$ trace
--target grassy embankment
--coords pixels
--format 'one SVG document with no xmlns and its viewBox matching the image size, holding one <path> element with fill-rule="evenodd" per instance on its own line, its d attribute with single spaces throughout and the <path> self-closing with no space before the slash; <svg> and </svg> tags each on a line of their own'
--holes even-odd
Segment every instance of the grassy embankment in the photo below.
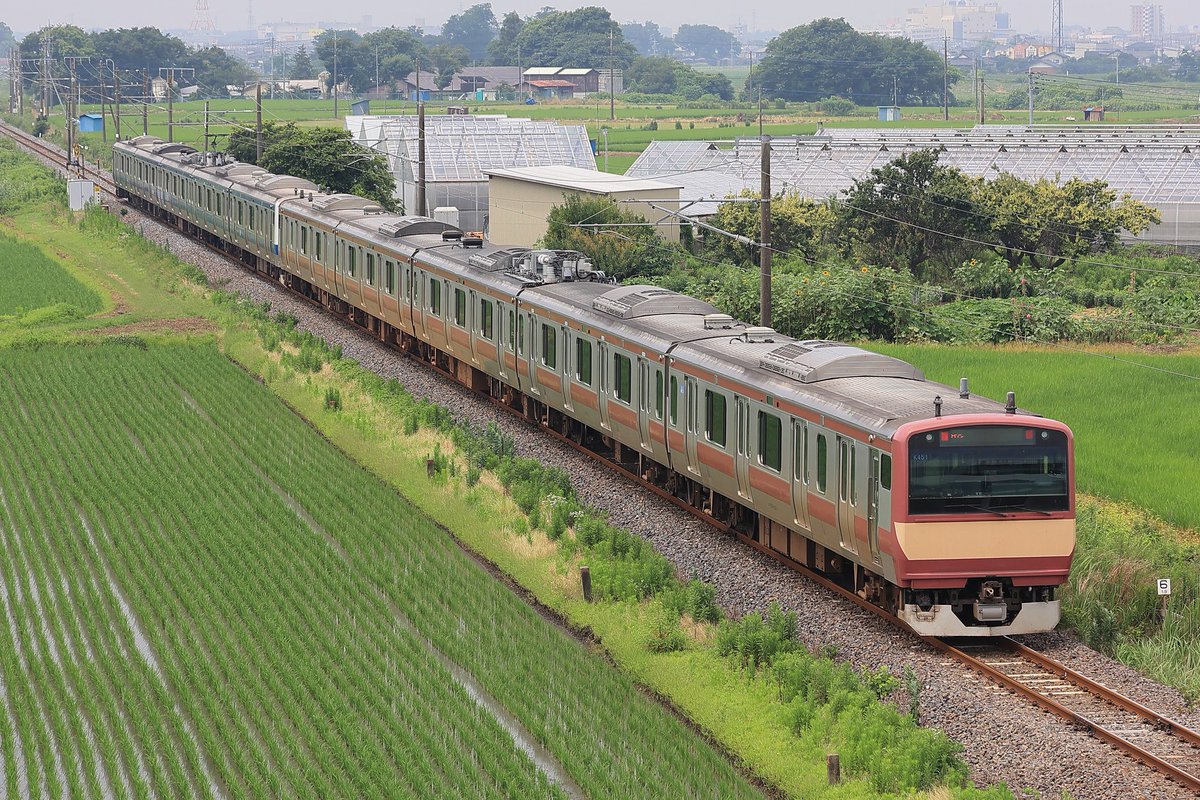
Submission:
<svg viewBox="0 0 1200 800">
<path fill-rule="evenodd" d="M 1156 353 L 1132 347 L 1062 349 L 1022 346 L 989 347 L 899 346 L 870 343 L 871 348 L 917 363 L 934 379 L 952 385 L 968 375 L 973 392 L 998 399 L 1013 389 L 1021 406 L 1069 423 L 1075 433 L 1077 480 L 1080 492 L 1077 552 L 1064 602 L 1064 618 L 1088 643 L 1170 685 L 1178 686 L 1192 702 L 1200 701 L 1200 650 L 1194 645 L 1200 635 L 1200 497 L 1194 489 L 1198 474 L 1194 446 L 1200 439 L 1200 419 L 1193 411 L 1200 406 L 1200 352 Z M 1173 591 L 1165 621 L 1159 621 L 1156 578 L 1173 577 Z"/>
<path fill-rule="evenodd" d="M 71 504 L 76 502 L 108 522 L 107 529 L 121 531 L 120 538 L 101 533 L 97 543 L 113 561 L 128 565 L 135 614 L 152 621 L 147 628 L 157 655 L 177 670 L 178 683 L 195 680 L 197 694 L 177 688 L 187 712 L 208 734 L 193 748 L 169 719 L 148 715 L 143 722 L 134 709 L 131 724 L 157 726 L 164 734 L 140 731 L 127 745 L 117 733 L 113 753 L 103 743 L 98 757 L 118 766 L 123 748 L 136 753 L 174 740 L 179 752 L 162 753 L 166 781 L 191 788 L 201 782 L 207 762 L 217 777 L 256 794 L 275 773 L 262 765 L 324 756 L 318 776 L 280 768 L 277 780 L 302 792 L 332 789 L 334 794 L 353 789 L 324 773 L 326 766 L 336 774 L 353 773 L 356 756 L 346 751 L 324 752 L 322 741 L 305 733 L 313 720 L 302 707 L 289 707 L 273 687 L 235 681 L 220 691 L 231 692 L 233 707 L 249 707 L 267 691 L 268 705 L 286 718 L 281 734 L 268 729 L 269 712 L 243 720 L 199 704 L 203 687 L 213 680 L 213 665 L 197 653 L 228 652 L 233 674 L 271 675 L 266 659 L 272 649 L 237 638 L 238 623 L 224 616 L 243 602 L 256 610 L 252 617 L 264 626 L 256 638 L 268 642 L 297 636 L 295 613 L 281 604 L 293 589 L 288 580 L 307 579 L 308 570 L 284 558 L 280 564 L 294 566 L 276 576 L 277 567 L 241 547 L 270 547 L 272 552 L 294 552 L 288 548 L 307 547 L 309 569 L 324 562 L 338 568 L 292 599 L 297 606 L 313 605 L 320 635 L 341 636 L 339 631 L 329 631 L 323 597 L 352 597 L 364 604 L 355 615 L 356 624 L 379 631 L 382 610 L 368 597 L 376 590 L 389 592 L 407 584 L 422 600 L 398 596 L 395 604 L 407 610 L 441 591 L 452 590 L 428 615 L 422 610 L 411 611 L 413 624 L 453 657 L 471 661 L 470 670 L 558 756 L 580 782 L 605 787 L 609 779 L 624 787 L 614 793 L 597 789 L 595 796 L 631 796 L 633 786 L 657 792 L 662 787 L 701 778 L 710 789 L 720 768 L 694 767 L 697 761 L 710 764 L 707 746 L 677 730 L 668 734 L 637 722 L 647 712 L 639 706 L 623 706 L 608 697 L 593 697 L 595 691 L 622 694 L 620 679 L 592 674 L 545 678 L 548 683 L 530 679 L 512 683 L 513 670 L 527 676 L 550 667 L 544 663 L 548 644 L 522 644 L 523 636 L 509 635 L 513 621 L 489 629 L 465 623 L 467 636 L 438 628 L 449 618 L 470 619 L 474 609 L 486 607 L 491 618 L 509 601 L 491 596 L 457 612 L 455 589 L 465 585 L 442 575 L 432 587 L 417 582 L 407 573 L 386 572 L 387 566 L 404 562 L 423 546 L 415 543 L 441 540 L 441 535 L 431 530 L 422 533 L 416 512 L 403 510 L 370 476 L 353 477 L 354 471 L 321 447 L 299 441 L 295 424 L 280 430 L 274 420 L 291 417 L 277 409 L 251 413 L 246 410 L 272 405 L 266 394 L 221 372 L 194 349 L 203 350 L 209 334 L 198 331 L 217 329 L 227 351 L 261 374 L 271 386 L 344 449 L 409 496 L 421 508 L 531 589 L 543 602 L 564 614 L 573 625 L 590 628 L 625 673 L 661 694 L 766 779 L 782 787 L 789 796 L 863 797 L 890 789 L 928 785 L 939 776 L 957 785 L 961 774 L 944 739 L 918 731 L 894 709 L 877 701 L 852 673 L 835 669 L 825 660 L 794 654 L 788 663 L 815 664 L 821 676 L 809 694 L 779 704 L 781 687 L 766 668 L 751 677 L 735 662 L 716 654 L 712 624 L 689 625 L 686 637 L 678 622 L 666 622 L 671 639 L 681 639 L 678 652 L 652 652 L 647 645 L 664 629 L 662 599 L 649 602 L 630 600 L 586 604 L 581 601 L 573 571 L 584 552 L 597 568 L 599 586 L 614 586 L 638 568 L 610 555 L 607 584 L 600 550 L 582 550 L 570 534 L 557 545 L 530 526 L 531 516 L 550 517 L 550 508 L 539 494 L 528 515 L 485 473 L 481 474 L 461 469 L 463 455 L 455 449 L 456 434 L 443 426 L 430 431 L 427 421 L 445 419 L 441 413 L 422 406 L 420 425 L 412 424 L 415 405 L 399 396 L 394 388 L 351 365 L 336 361 L 337 371 L 321 365 L 331 357 L 317 355 L 314 374 L 313 349 L 305 340 L 283 341 L 289 335 L 283 323 L 267 321 L 258 311 L 253 326 L 247 327 L 247 309 L 209 302 L 193 271 L 129 232 L 114 219 L 95 211 L 78 223 L 61 211 L 61 203 L 23 209 L 4 223 L 11 233 L 46 244 L 43 253 L 110 294 L 110 303 L 125 312 L 118 316 L 66 321 L 50 320 L 21 335 L 44 342 L 32 362 L 11 363 L 15 369 L 57 353 L 47 364 L 44 382 L 21 388 L 37 405 L 24 435 L 47 426 L 36 423 L 43 413 L 58 413 L 56 404 L 70 398 L 75 419 L 100 419 L 110 430 L 93 438 L 110 444 L 104 468 L 118 460 L 123 467 L 93 486 L 74 475 L 55 473 L 63 494 L 44 498 L 60 515 L 55 529 L 61 533 L 72 526 Z M 139 475 L 141 450 L 154 451 L 151 473 L 136 480 L 140 511 L 168 506 L 184 500 L 168 496 L 182 482 L 197 487 L 189 502 L 203 501 L 210 509 L 212 496 L 223 496 L 231 508 L 245 501 L 248 486 L 253 496 L 270 498 L 275 491 L 269 482 L 261 486 L 266 474 L 318 521 L 317 527 L 302 525 L 286 534 L 287 509 L 270 501 L 268 519 L 252 525 L 270 540 L 230 541 L 226 518 L 207 516 L 201 508 L 165 523 L 148 524 L 148 517 L 109 519 L 105 499 L 136 491 L 118 477 L 124 471 Z M 233 546 L 245 563 L 263 567 L 257 574 L 239 574 L 236 563 L 221 559 L 190 566 L 197 578 L 175 587 L 175 596 L 164 599 L 158 582 L 140 572 L 133 555 L 143 537 L 145 546 L 157 550 L 165 569 L 185 557 L 195 558 L 194 542 L 211 540 L 210 552 Z M 587 743 L 572 741 L 568 732 L 583 730 L 586 738 L 597 742 L 619 729 L 622 740 L 639 741 L 631 725 L 652 738 L 639 747 L 657 755 L 648 766 L 644 758 L 626 765 L 641 771 L 637 779 L 622 778 L 620 762 L 614 775 L 603 779 L 578 761 L 587 759 Z M 149 342 L 150 360 L 139 366 L 114 371 L 96 356 L 111 351 L 108 346 L 86 350 L 81 362 L 55 342 L 70 341 L 88 324 L 99 333 L 119 333 L 118 359 L 144 358 L 139 342 Z M 73 690 L 97 698 L 87 720 L 118 720 L 101 707 L 122 684 L 115 678 L 60 677 L 50 670 L 35 677 L 54 687 L 70 680 Z M 49 776 L 50 756 L 59 740 L 72 742 L 76 753 L 92 753 L 82 734 L 87 725 L 77 720 L 70 727 L 47 735 L 50 742 L 30 774 Z M 162 482 L 162 465 L 176 463 L 162 447 L 172 452 L 190 452 L 213 468 Z M 34 437 L 29 446 L 50 447 L 60 456 L 45 459 L 56 470 L 99 468 L 95 458 L 64 458 L 68 442 L 57 438 L 51 446 Z M 842 750 L 849 782 L 832 790 L 824 787 L 823 753 L 830 747 Z M 157 620 L 206 619 L 219 614 L 213 630 L 198 624 L 176 635 L 158 632 Z M 206 586 L 225 585 L 236 606 L 205 610 L 200 606 Z M 448 466 L 432 481 L 425 475 L 425 458 L 440 451 L 461 465 L 458 470 Z M 296 677 L 298 687 L 320 692 L 328 668 L 318 668 Z M 312 463 L 334 459 L 316 471 L 334 482 L 351 479 L 343 488 L 330 490 L 312 486 Z M 44 592 L 66 609 L 72 598 L 60 596 L 47 561 Z M 296 536 L 311 538 L 321 528 L 332 538 L 322 552 L 311 551 L 312 542 L 297 543 Z M 526 657 L 519 667 L 485 660 L 511 644 L 511 658 Z M 356 651 L 355 669 L 372 669 L 380 653 Z M 125 435 L 113 434 L 114 402 L 128 415 Z M 280 602 L 255 596 L 253 587 L 268 583 L 280 590 Z M 187 546 L 160 537 L 163 529 L 191 531 Z M 58 552 L 54 547 L 85 546 L 83 539 L 65 536 L 53 547 L 41 548 L 47 555 Z M 70 386 L 55 392 L 51 372 L 61 368 L 71 379 Z M 23 712 L 16 723 L 36 737 L 37 717 Z M 213 446 L 216 440 L 258 442 L 255 447 L 219 449 Z M 130 680 L 143 680 L 139 692 L 151 691 L 144 665 L 132 670 Z M 371 510 L 369 518 L 357 519 L 357 505 L 345 506 L 346 497 L 354 497 Z M 182 416 L 186 421 L 186 434 L 200 439 L 181 441 L 172 428 Z M 80 645 L 70 632 L 53 633 L 63 648 Z M 170 386 L 159 387 L 163 371 L 184 393 L 180 402 Z M 243 474 L 244 482 L 211 481 L 211 475 Z M 332 703 L 350 702 L 351 692 L 341 684 Z M 566 706 L 550 707 L 563 699 L 550 686 L 566 689 L 572 696 Z M 92 384 L 106 388 L 101 398 L 80 395 Z M 285 439 L 291 443 L 276 453 L 261 440 L 266 435 L 274 445 Z M 376 530 L 382 520 L 400 521 L 400 530 Z M 506 633 L 504 645 L 480 640 L 499 631 Z M 679 752 L 686 754 L 689 767 L 670 767 Z M 246 509 L 237 519 L 258 520 L 262 513 Z M 573 656 L 557 653 L 550 661 L 574 664 Z M 953 796 L 983 796 L 971 790 L 958 789 Z M 161 344 L 158 333 L 164 330 L 175 344 Z M 616 532 L 600 527 L 605 536 L 626 542 Z M 368 768 L 386 770 L 364 753 Z M 23 485 L 36 485 L 37 477 L 30 471 Z M 735 792 L 736 781 L 726 776 L 730 788 L 722 796 Z M 91 375 L 92 369 L 109 369 L 112 375 Z M 341 409 L 329 410 L 331 391 Z M 663 769 L 661 778 L 650 777 L 656 764 Z M 483 591 L 468 580 L 466 593 Z M 386 707 L 377 712 L 381 721 L 389 718 Z M 19 361 L 29 345 L 10 356 Z M 995 790 L 988 797 L 1005 797 L 1008 792 Z M 330 557 L 340 548 L 346 555 L 337 560 Z M 436 558 L 452 561 L 441 549 Z M 571 711 L 572 702 L 588 706 Z M 349 558 L 347 570 L 336 566 Z M 104 671 L 116 666 L 100 661 Z M 602 725 L 603 730 L 591 730 L 590 724 Z M 364 577 L 348 577 L 357 569 Z M 545 720 L 559 720 L 547 729 Z M 386 555 L 394 545 L 397 555 Z M 379 646 L 387 649 L 386 635 Z"/>
</svg>

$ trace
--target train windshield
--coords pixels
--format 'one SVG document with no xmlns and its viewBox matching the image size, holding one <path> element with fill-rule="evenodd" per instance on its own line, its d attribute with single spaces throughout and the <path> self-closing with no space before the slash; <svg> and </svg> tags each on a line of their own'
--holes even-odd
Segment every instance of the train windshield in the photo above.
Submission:
<svg viewBox="0 0 1200 800">
<path fill-rule="evenodd" d="M 1067 435 L 1060 431 L 1014 426 L 965 426 L 915 434 L 909 441 L 909 512 L 913 514 L 966 513 L 1002 515 L 1012 512 L 1045 512 L 1070 510 Z"/>
</svg>

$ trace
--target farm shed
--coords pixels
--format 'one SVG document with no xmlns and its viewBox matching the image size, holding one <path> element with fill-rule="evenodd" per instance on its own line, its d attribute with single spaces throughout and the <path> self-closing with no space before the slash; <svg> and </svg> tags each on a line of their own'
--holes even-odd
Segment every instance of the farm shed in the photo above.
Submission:
<svg viewBox="0 0 1200 800">
<path fill-rule="evenodd" d="M 655 180 L 637 179 L 569 166 L 540 167 L 483 170 L 489 179 L 489 212 L 487 234 L 492 241 L 510 245 L 531 246 L 546 233 L 549 212 L 571 195 L 609 198 L 618 203 L 622 209 L 636 214 L 657 225 L 658 232 L 668 241 L 679 241 L 679 220 L 662 209 L 678 210 L 680 185 Z"/>
</svg>

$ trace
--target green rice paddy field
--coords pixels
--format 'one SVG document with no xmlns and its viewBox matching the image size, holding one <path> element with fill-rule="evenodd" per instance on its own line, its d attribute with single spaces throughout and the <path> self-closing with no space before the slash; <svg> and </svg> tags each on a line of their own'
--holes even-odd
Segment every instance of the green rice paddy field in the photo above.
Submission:
<svg viewBox="0 0 1200 800">
<path fill-rule="evenodd" d="M 1001 400 L 1007 391 L 1016 391 L 1018 406 L 1069 423 L 1075 435 L 1078 489 L 1092 494 L 1126 501 L 1149 510 L 1176 526 L 1200 530 L 1200 492 L 1196 492 L 1197 450 L 1200 433 L 1200 351 L 1154 354 L 1126 351 L 1045 350 L 1014 346 L 1002 347 L 897 346 L 872 343 L 868 347 L 909 361 L 924 369 L 929 377 L 955 387 L 962 376 L 970 377 L 972 392 Z"/>
<path fill-rule="evenodd" d="M 400 797 L 564 797 L 578 789 L 591 798 L 750 797 L 758 793 L 713 749 L 618 672 L 545 620 L 503 585 L 489 577 L 413 506 L 320 437 L 266 388 L 226 360 L 213 345 L 133 341 L 0 348 L 0 591 L 7 633 L 0 636 L 0 785 L 9 797 L 169 796 Z M 526 754 L 499 714 L 474 699 L 483 691 L 549 752 L 536 759 Z"/>
<path fill-rule="evenodd" d="M 71 306 L 79 316 L 85 316 L 100 310 L 103 303 L 99 295 L 78 280 L 36 246 L 10 238 L 0 232 L 0 320 L 54 305 Z"/>
</svg>

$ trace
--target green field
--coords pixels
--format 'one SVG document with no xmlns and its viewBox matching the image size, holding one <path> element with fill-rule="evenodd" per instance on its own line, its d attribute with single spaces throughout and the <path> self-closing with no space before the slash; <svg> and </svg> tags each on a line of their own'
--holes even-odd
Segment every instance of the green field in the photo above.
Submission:
<svg viewBox="0 0 1200 800">
<path fill-rule="evenodd" d="M 18 241 L 0 233 L 0 318 L 19 316 L 52 306 L 59 306 L 58 313 L 76 316 L 86 316 L 100 310 L 103 304 L 100 296 L 82 283 L 35 245 Z"/>
<path fill-rule="evenodd" d="M 913 362 L 934 379 L 957 387 L 960 377 L 969 377 L 973 393 L 1003 400 L 1007 391 L 1015 391 L 1019 406 L 1068 423 L 1075 435 L 1078 486 L 1081 491 L 1136 504 L 1179 526 L 1200 530 L 1200 493 L 1195 491 L 1197 468 L 1195 448 L 1200 435 L 1200 355 L 1194 351 L 1172 354 L 1157 354 L 1133 351 L 1092 351 L 1032 348 L 1020 346 L 996 347 L 900 346 L 871 343 L 870 348 Z"/>
<path fill-rule="evenodd" d="M 0 638 L 4 682 L 0 734 L 6 796 L 209 796 L 563 797 L 494 717 L 474 701 L 452 670 L 463 669 L 541 742 L 589 797 L 752 796 L 757 793 L 699 737 L 472 563 L 431 522 L 373 476 L 356 466 L 212 346 L 133 343 L 0 350 L 0 404 L 16 424 L 0 427 L 0 567 L 10 634 Z"/>
</svg>

